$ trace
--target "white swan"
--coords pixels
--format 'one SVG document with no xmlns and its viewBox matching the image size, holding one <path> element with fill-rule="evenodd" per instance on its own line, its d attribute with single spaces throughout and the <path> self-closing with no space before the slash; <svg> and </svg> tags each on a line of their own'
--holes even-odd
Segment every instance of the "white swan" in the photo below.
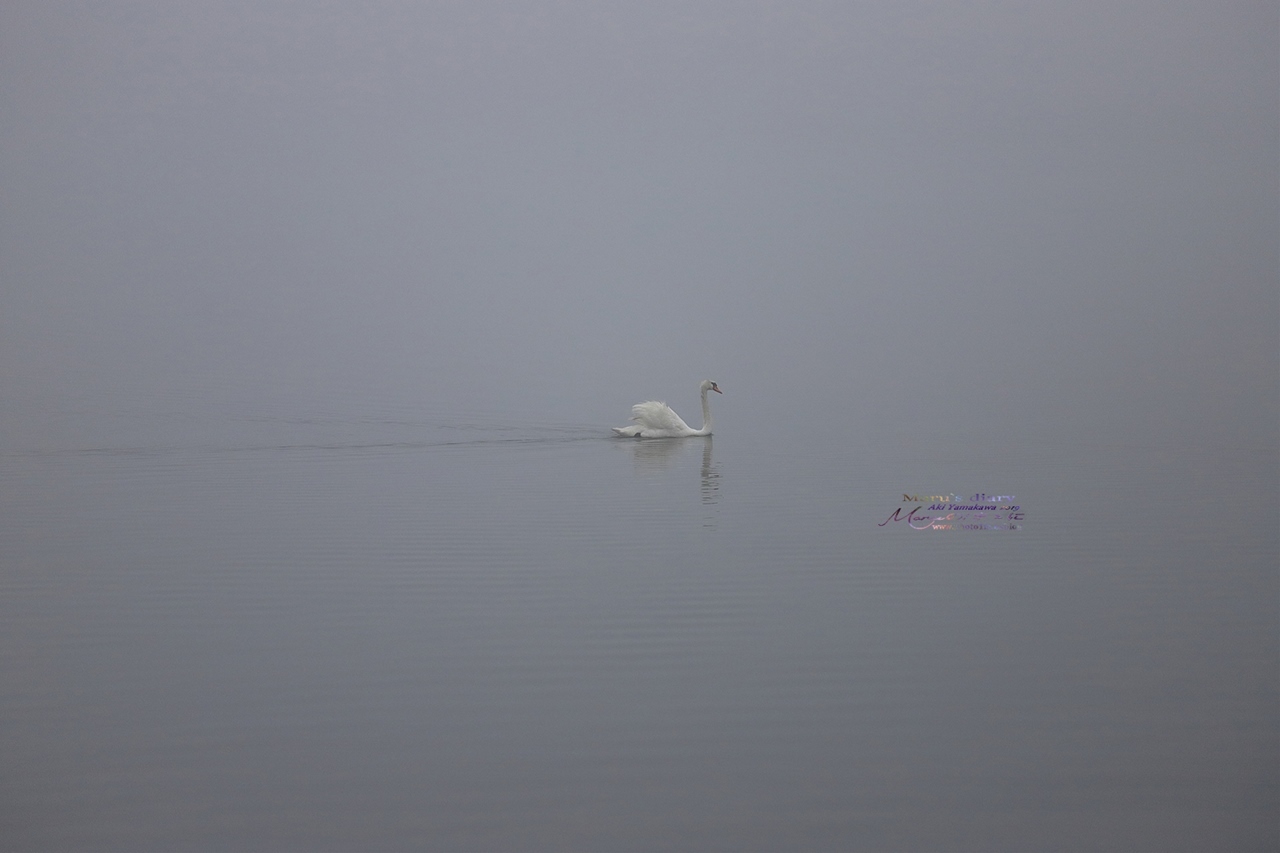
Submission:
<svg viewBox="0 0 1280 853">
<path fill-rule="evenodd" d="M 650 401 L 637 404 L 632 407 L 632 419 L 637 424 L 630 426 L 612 428 L 615 433 L 622 436 L 646 438 L 667 438 L 712 435 L 712 420 L 707 397 L 708 390 L 722 393 L 715 381 L 705 380 L 700 385 L 703 419 L 704 423 L 702 429 L 695 430 L 690 427 L 664 402 Z"/>
</svg>

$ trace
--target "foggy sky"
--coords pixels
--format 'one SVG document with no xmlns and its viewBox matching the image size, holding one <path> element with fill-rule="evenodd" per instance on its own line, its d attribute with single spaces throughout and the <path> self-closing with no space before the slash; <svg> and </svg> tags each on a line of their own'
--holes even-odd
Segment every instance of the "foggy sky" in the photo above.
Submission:
<svg viewBox="0 0 1280 853">
<path fill-rule="evenodd" d="M 292 400 L 291 405 L 489 412 L 513 422 L 622 423 L 632 402 L 658 396 L 695 416 L 697 381 L 718 380 L 717 433 L 763 425 L 970 428 L 987 422 L 1273 444 L 1280 415 L 1280 204 L 1280 12 L 1274 2 L 698 3 L 47 3 L 0 4 L 0 404 L 10 428 L 33 412 L 170 399 L 214 412 Z"/>
</svg>

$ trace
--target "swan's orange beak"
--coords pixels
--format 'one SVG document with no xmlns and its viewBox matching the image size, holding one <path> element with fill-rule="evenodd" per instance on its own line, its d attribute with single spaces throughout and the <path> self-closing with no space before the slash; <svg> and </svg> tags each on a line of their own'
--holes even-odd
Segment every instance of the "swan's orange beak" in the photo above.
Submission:
<svg viewBox="0 0 1280 853">
<path fill-rule="evenodd" d="M 718 386 L 713 384 L 711 390 L 715 391 L 717 393 L 723 393 L 718 387 Z"/>
</svg>

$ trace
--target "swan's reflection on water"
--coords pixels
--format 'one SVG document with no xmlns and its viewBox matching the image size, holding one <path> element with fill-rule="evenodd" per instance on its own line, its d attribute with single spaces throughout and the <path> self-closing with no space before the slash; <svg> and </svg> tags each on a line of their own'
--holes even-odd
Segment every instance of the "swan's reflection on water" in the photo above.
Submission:
<svg viewBox="0 0 1280 853">
<path fill-rule="evenodd" d="M 708 436 L 704 440 L 701 471 L 701 494 L 703 505 L 713 505 L 719 501 L 719 483 L 720 475 L 718 467 L 712 463 L 712 438 Z"/>
<path fill-rule="evenodd" d="M 627 448 L 632 454 L 636 473 L 646 477 L 678 467 L 682 460 L 690 460 L 692 454 L 701 448 L 700 491 L 701 501 L 704 505 L 713 506 L 720 500 L 720 469 L 713 461 L 713 438 L 708 436 L 697 438 L 648 439 L 630 439 L 616 443 L 621 447 Z"/>
<path fill-rule="evenodd" d="M 686 456 L 694 450 L 694 446 L 710 439 L 687 439 L 683 438 L 657 439 L 626 438 L 612 440 L 616 448 L 632 453 L 636 474 L 653 474 L 671 469 L 680 458 Z"/>
</svg>

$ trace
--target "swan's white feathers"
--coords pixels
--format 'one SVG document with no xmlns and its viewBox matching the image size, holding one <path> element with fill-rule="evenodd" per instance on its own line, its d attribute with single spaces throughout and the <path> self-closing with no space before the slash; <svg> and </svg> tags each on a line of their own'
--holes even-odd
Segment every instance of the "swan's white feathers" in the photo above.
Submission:
<svg viewBox="0 0 1280 853">
<path fill-rule="evenodd" d="M 637 404 L 632 407 L 632 420 L 636 423 L 630 426 L 612 428 L 615 433 L 622 436 L 646 438 L 671 438 L 710 435 L 712 430 L 710 410 L 707 399 L 707 391 L 712 390 L 720 393 L 716 383 L 710 380 L 704 380 L 699 387 L 703 413 L 703 428 L 696 430 L 688 426 L 666 403 L 652 400 Z"/>
<path fill-rule="evenodd" d="M 680 433 L 691 431 L 687 424 L 665 402 L 655 401 L 648 401 L 632 406 L 632 420 L 641 425 L 644 429 L 675 432 Z"/>
</svg>

